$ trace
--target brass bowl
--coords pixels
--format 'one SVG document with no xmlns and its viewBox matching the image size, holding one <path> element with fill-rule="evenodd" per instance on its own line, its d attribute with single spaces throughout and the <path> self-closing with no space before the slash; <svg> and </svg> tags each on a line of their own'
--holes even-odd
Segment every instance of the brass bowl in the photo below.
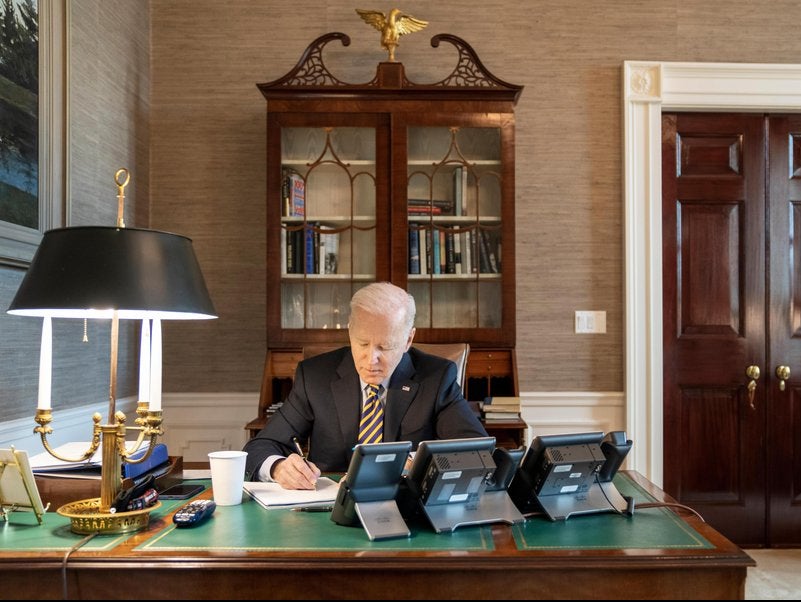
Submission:
<svg viewBox="0 0 801 602">
<path fill-rule="evenodd" d="M 149 523 L 150 513 L 161 506 L 161 502 L 157 501 L 154 505 L 137 510 L 112 513 L 100 513 L 100 498 L 90 498 L 69 503 L 62 506 L 57 510 L 58 514 L 70 518 L 72 532 L 80 534 L 90 534 L 94 533 L 107 534 L 118 534 L 136 531 L 146 528 Z"/>
</svg>

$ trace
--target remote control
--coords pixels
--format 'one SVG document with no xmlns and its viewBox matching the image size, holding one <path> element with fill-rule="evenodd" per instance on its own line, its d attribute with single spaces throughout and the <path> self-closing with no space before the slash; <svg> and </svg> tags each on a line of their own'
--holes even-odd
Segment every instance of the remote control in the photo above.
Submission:
<svg viewBox="0 0 801 602">
<path fill-rule="evenodd" d="M 177 527 L 190 527 L 195 526 L 203 522 L 213 514 L 216 508 L 216 503 L 212 500 L 195 500 L 180 508 L 173 516 L 173 521 Z"/>
</svg>

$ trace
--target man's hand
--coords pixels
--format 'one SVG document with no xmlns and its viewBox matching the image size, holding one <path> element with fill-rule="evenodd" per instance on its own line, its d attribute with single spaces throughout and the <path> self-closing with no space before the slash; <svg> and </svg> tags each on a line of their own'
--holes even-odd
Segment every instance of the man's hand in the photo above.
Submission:
<svg viewBox="0 0 801 602">
<path fill-rule="evenodd" d="M 312 462 L 306 462 L 299 454 L 292 454 L 286 458 L 275 463 L 272 470 L 272 477 L 274 481 L 278 483 L 285 489 L 314 489 L 321 472 Z"/>
</svg>

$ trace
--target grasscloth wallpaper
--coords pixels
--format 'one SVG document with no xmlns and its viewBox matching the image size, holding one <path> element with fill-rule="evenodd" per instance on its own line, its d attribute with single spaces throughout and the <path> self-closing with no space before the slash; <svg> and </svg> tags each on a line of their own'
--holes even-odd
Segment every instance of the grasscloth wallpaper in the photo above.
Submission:
<svg viewBox="0 0 801 602">
<path fill-rule="evenodd" d="M 165 392 L 257 392 L 267 340 L 264 317 L 265 215 L 265 102 L 255 84 L 277 78 L 293 67 L 310 41 L 322 33 L 341 30 L 353 39 L 349 48 L 328 45 L 325 62 L 342 79 L 354 82 L 371 80 L 377 63 L 386 58 L 376 31 L 361 22 L 354 8 L 389 9 L 396 6 L 430 23 L 424 31 L 402 38 L 395 55 L 415 82 L 436 81 L 449 72 L 455 58 L 445 46 L 432 50 L 428 41 L 436 33 L 452 33 L 470 42 L 489 71 L 508 82 L 525 86 L 516 110 L 517 349 L 521 391 L 622 391 L 624 379 L 623 286 L 624 262 L 621 136 L 621 68 L 623 60 L 801 63 L 801 4 L 795 0 L 755 0 L 749 3 L 714 0 L 657 1 L 509 0 L 371 3 L 299 0 L 139 0 L 72 0 L 70 30 L 70 215 L 76 223 L 111 223 L 113 210 L 98 205 L 115 194 L 106 181 L 123 160 L 136 167 L 135 211 L 137 224 L 149 215 L 150 226 L 191 236 L 220 318 L 212 322 L 165 324 Z M 36 384 L 37 328 L 4 315 L 0 317 L 1 338 L 0 393 L 2 407 L 16 407 Z M 572 314 L 578 309 L 607 311 L 607 334 L 575 335 Z M 0 270 L 0 304 L 7 306 L 21 276 L 17 270 Z M 97 394 L 87 383 L 73 385 L 69 400 L 78 404 L 79 393 Z M 104 381 L 105 373 L 97 366 L 95 380 Z"/>
</svg>

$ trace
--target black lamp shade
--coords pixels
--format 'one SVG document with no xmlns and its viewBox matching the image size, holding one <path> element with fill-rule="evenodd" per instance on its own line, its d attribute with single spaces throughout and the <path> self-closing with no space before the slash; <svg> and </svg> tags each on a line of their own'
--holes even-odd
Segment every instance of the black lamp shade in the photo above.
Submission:
<svg viewBox="0 0 801 602">
<path fill-rule="evenodd" d="M 86 318 L 111 318 L 115 309 L 120 319 L 158 318 L 163 319 L 208 319 L 217 317 L 189 238 L 166 232 L 144 229 L 88 226 L 56 229 L 45 232 L 26 274 L 7 312 L 14 315 Z"/>
</svg>

